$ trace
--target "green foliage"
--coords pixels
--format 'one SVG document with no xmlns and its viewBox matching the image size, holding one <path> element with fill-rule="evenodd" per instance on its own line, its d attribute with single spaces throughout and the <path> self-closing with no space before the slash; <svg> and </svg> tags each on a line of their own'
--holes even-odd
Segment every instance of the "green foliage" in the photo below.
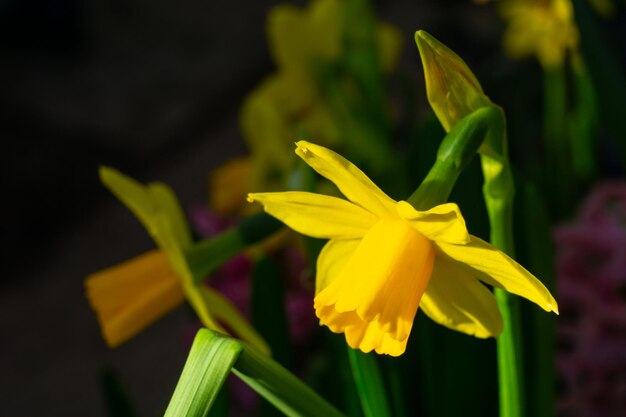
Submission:
<svg viewBox="0 0 626 417">
<path fill-rule="evenodd" d="M 224 382 L 230 373 L 231 368 L 243 350 L 241 344 L 234 339 L 220 335 L 207 329 L 201 329 L 197 334 L 178 383 L 164 417 L 203 417 L 207 416 Z"/>
</svg>

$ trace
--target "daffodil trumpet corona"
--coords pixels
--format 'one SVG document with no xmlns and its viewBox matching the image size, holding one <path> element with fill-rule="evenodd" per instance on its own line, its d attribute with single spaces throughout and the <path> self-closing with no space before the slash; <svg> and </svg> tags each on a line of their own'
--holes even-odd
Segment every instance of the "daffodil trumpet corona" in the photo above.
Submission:
<svg viewBox="0 0 626 417">
<path fill-rule="evenodd" d="M 363 351 L 398 356 L 404 352 L 418 307 L 433 320 L 449 328 L 481 338 L 496 336 L 502 331 L 502 319 L 493 294 L 483 283 L 500 288 L 528 299 L 548 311 L 558 312 L 556 301 L 540 281 L 512 259 L 482 240 L 469 234 L 458 206 L 453 203 L 444 203 L 421 212 L 405 201 L 394 201 L 379 188 L 355 165 L 329 149 L 301 140 L 297 145 L 296 154 L 321 175 L 334 183 L 347 199 L 305 192 L 252 193 L 248 197 L 249 202 L 260 202 L 266 211 L 300 233 L 316 238 L 329 239 L 317 259 L 316 295 L 314 299 L 315 312 L 321 323 L 336 333 L 344 333 L 348 344 Z"/>
</svg>

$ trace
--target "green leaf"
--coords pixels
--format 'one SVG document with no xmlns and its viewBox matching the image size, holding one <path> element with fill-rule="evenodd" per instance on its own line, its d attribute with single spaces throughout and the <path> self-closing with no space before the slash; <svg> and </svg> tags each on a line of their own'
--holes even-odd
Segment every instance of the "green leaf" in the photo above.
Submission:
<svg viewBox="0 0 626 417">
<path fill-rule="evenodd" d="M 554 363 L 555 359 L 555 317 L 546 313 L 532 305 L 527 303 L 522 306 L 522 314 L 526 317 L 523 330 L 524 334 L 524 350 L 525 354 L 524 363 L 529 375 L 534 377 L 526 379 L 527 405 L 527 411 L 528 415 L 539 417 L 552 417 L 555 412 L 555 403 L 556 387 Z M 554 249 L 550 233 L 551 229 L 546 208 L 534 186 L 518 177 L 520 198 L 516 206 L 516 218 L 519 234 L 524 263 L 533 274 L 539 277 L 549 290 L 555 290 Z"/>
<path fill-rule="evenodd" d="M 626 78 L 624 69 L 617 58 L 618 54 L 613 51 L 610 38 L 604 34 L 594 13 L 590 9 L 588 3 L 582 0 L 573 0 L 576 22 L 580 31 L 581 49 L 599 99 L 600 119 L 610 131 L 620 151 L 622 165 L 626 160 L 626 126 L 623 115 L 624 111 L 623 105 L 626 100 Z"/>
<path fill-rule="evenodd" d="M 269 257 L 263 256 L 255 263 L 252 275 L 252 286 L 251 309 L 252 324 L 269 345 L 274 359 L 286 367 L 291 367 L 291 346 L 285 311 L 284 293 L 282 273 Z"/>
<path fill-rule="evenodd" d="M 206 417 L 233 365 L 242 350 L 241 344 L 236 340 L 206 329 L 201 329 L 196 336 L 180 378 L 164 417 Z"/>
<path fill-rule="evenodd" d="M 255 349 L 242 343 L 243 350 L 237 361 L 233 370 L 235 374 L 258 393 L 289 417 L 344 417 L 341 413 L 296 377 L 272 359 L 260 353 Z"/>
<path fill-rule="evenodd" d="M 100 382 L 104 397 L 107 409 L 107 415 L 111 417 L 137 417 L 138 415 L 132 403 L 128 394 L 117 375 L 113 370 L 107 368 L 101 371 Z"/>
<path fill-rule="evenodd" d="M 390 417 L 391 414 L 387 397 L 383 384 L 382 377 L 376 358 L 373 354 L 366 354 L 354 349 L 347 347 L 350 362 L 354 379 L 361 402 L 362 409 L 365 417 Z"/>
</svg>

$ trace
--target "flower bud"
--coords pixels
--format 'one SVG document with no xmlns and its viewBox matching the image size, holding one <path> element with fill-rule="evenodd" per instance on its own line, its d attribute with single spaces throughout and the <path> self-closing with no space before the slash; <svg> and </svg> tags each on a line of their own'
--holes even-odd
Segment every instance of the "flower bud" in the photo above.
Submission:
<svg viewBox="0 0 626 417">
<path fill-rule="evenodd" d="M 484 93 L 477 79 L 463 60 L 454 52 L 423 30 L 416 31 L 415 38 L 422 60 L 425 75 L 427 95 L 430 104 L 445 130 L 449 132 L 456 123 L 464 117 L 478 109 L 485 106 L 493 106 L 492 102 Z"/>
</svg>

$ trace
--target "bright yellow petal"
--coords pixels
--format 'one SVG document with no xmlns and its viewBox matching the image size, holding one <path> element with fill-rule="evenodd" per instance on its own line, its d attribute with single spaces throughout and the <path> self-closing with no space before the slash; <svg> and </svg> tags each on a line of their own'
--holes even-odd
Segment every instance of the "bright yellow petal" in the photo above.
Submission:
<svg viewBox="0 0 626 417">
<path fill-rule="evenodd" d="M 280 220 L 299 233 L 318 238 L 329 238 L 352 239 L 362 237 L 377 220 L 375 216 L 358 206 L 340 198 L 305 192 L 281 192 L 277 193 L 261 193 L 249 194 L 248 201 L 256 201 L 263 204 L 265 211 Z"/>
<path fill-rule="evenodd" d="M 558 307 L 554 298 L 541 282 L 515 261 L 502 252 L 475 236 L 471 236 L 471 242 L 466 245 L 455 245 L 443 243 L 437 243 L 438 248 L 443 255 L 468 266 L 477 272 L 477 277 L 488 284 L 505 290 L 509 292 L 523 297 L 535 303 L 547 311 L 553 311 L 558 314 Z"/>
<path fill-rule="evenodd" d="M 348 345 L 354 349 L 359 349 L 364 352 L 367 353 L 373 350 L 379 354 L 387 354 L 396 357 L 404 353 L 408 340 L 408 336 L 401 340 L 395 340 L 390 334 L 386 332 L 379 326 L 378 322 L 367 323 L 363 321 L 357 325 L 347 327 L 344 331 Z"/>
<path fill-rule="evenodd" d="M 329 329 L 335 333 L 344 333 L 349 346 L 354 349 L 359 349 L 366 353 L 374 350 L 379 354 L 387 354 L 393 356 L 399 356 L 405 351 L 408 337 L 399 341 L 394 339 L 379 326 L 378 322 L 373 322 L 369 323 L 362 320 L 354 311 L 341 313 L 337 312 L 332 306 L 316 306 L 316 313 L 322 324 L 326 325 Z"/>
<path fill-rule="evenodd" d="M 121 202 L 128 207 L 131 211 L 142 223 L 159 245 L 164 244 L 163 240 L 173 240 L 183 247 L 191 243 L 191 234 L 180 205 L 171 189 L 162 183 L 152 183 L 146 186 L 110 167 L 100 167 L 100 179 Z M 166 226 L 164 231 L 163 226 Z"/>
<path fill-rule="evenodd" d="M 494 296 L 491 291 L 478 281 L 470 268 L 464 268 L 461 264 L 437 257 L 429 285 L 424 294 L 420 303 L 420 309 L 434 321 L 451 329 L 481 338 L 494 337 L 502 332 L 502 318 Z"/>
<path fill-rule="evenodd" d="M 378 321 L 380 329 L 389 334 L 391 338 L 398 341 L 406 339 L 411 329 L 420 299 L 428 283 L 433 266 L 434 254 L 432 243 L 403 220 L 382 220 L 373 226 L 360 242 L 338 277 L 334 279 L 314 298 L 315 307 L 332 306 L 339 313 L 355 311 L 362 320 L 368 322 Z"/>
<path fill-rule="evenodd" d="M 296 153 L 310 166 L 321 175 L 333 182 L 350 201 L 368 210 L 379 217 L 397 217 L 395 202 L 381 190 L 356 166 L 338 154 L 324 147 L 304 141 L 298 141 Z"/>
<path fill-rule="evenodd" d="M 464 219 L 457 205 L 453 203 L 448 203 L 440 205 L 426 211 L 418 211 L 412 205 L 405 201 L 399 201 L 397 205 L 397 210 L 399 215 L 410 222 L 418 231 L 430 240 L 456 244 L 467 244 L 470 240 L 470 236 L 467 230 Z"/>
<path fill-rule="evenodd" d="M 270 348 L 265 341 L 248 322 L 235 306 L 227 299 L 215 290 L 201 285 L 199 289 L 206 302 L 206 305 L 210 307 L 212 315 L 233 332 L 235 336 L 249 343 L 267 355 L 271 354 Z"/>
<path fill-rule="evenodd" d="M 104 339 L 110 347 L 118 346 L 182 303 L 184 298 L 178 279 L 172 270 L 164 254 L 160 251 L 154 250 L 114 267 L 90 275 L 85 282 L 87 297 L 92 307 L 96 312 L 102 331 Z"/>
<path fill-rule="evenodd" d="M 335 279 L 341 274 L 343 268 L 360 243 L 360 239 L 345 240 L 333 239 L 325 244 L 318 257 L 316 271 L 316 295 L 324 289 Z"/>
</svg>

